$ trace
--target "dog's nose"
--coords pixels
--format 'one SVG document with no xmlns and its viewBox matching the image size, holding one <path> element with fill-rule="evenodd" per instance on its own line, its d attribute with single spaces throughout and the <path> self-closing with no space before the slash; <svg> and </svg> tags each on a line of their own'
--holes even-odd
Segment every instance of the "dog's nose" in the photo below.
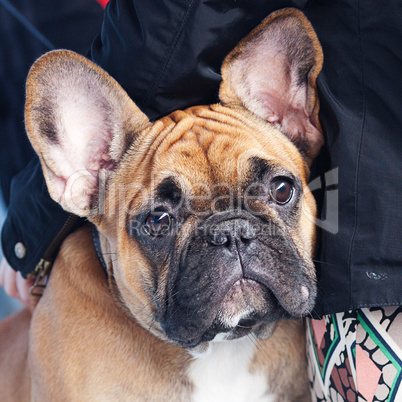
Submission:
<svg viewBox="0 0 402 402">
<path fill-rule="evenodd" d="M 247 242 L 255 239 L 257 233 L 256 228 L 251 225 L 247 220 L 241 219 L 235 219 L 214 224 L 210 226 L 208 231 L 207 238 L 208 243 L 214 246 L 228 246 L 228 247 L 236 241 Z"/>
</svg>

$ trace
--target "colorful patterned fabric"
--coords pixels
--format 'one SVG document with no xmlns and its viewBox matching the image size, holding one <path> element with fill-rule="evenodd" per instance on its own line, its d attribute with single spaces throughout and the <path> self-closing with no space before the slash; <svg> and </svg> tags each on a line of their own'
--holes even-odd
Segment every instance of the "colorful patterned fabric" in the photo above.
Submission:
<svg viewBox="0 0 402 402">
<path fill-rule="evenodd" d="M 309 319 L 307 327 L 307 349 L 309 365 L 309 376 L 312 392 L 312 401 L 345 401 L 372 402 L 377 401 L 402 402 L 402 307 L 373 307 L 325 316 L 320 320 Z"/>
</svg>

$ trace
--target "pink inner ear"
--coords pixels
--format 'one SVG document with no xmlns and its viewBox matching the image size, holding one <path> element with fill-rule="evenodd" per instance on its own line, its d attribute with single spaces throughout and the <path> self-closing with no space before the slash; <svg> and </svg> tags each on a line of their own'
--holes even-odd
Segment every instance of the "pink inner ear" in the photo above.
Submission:
<svg viewBox="0 0 402 402">
<path fill-rule="evenodd" d="M 291 90 L 289 86 L 281 88 L 277 87 L 271 91 L 278 95 L 275 96 L 264 91 L 260 92 L 255 90 L 256 99 L 263 105 L 265 115 L 260 117 L 262 117 L 270 123 L 276 123 L 280 124 L 284 132 L 293 138 L 299 135 L 305 135 L 312 123 L 306 110 L 307 100 L 305 93 L 305 86 Z M 282 98 L 279 98 L 281 93 Z"/>
<path fill-rule="evenodd" d="M 257 97 L 257 100 L 260 101 L 263 106 L 264 112 L 264 116 L 260 116 L 266 120 L 271 123 L 281 123 L 286 112 L 286 106 L 284 101 L 277 98 L 264 91 L 260 95 L 260 97 Z"/>
<path fill-rule="evenodd" d="M 102 153 L 104 154 L 101 155 L 100 164 L 100 168 L 102 169 L 111 170 L 115 169 L 116 165 L 116 162 L 112 160 L 109 154 Z"/>
<path fill-rule="evenodd" d="M 241 83 L 234 82 L 237 87 L 238 94 L 247 108 L 270 123 L 279 125 L 284 133 L 305 153 L 309 153 L 308 149 L 315 149 L 320 147 L 322 142 L 322 136 L 319 130 L 314 125 L 309 107 L 307 93 L 307 87 L 305 83 L 297 84 L 297 80 L 295 68 L 277 52 L 263 51 L 254 57 L 246 58 L 240 58 L 234 62 L 233 71 L 240 72 L 239 76 L 243 77 Z M 256 55 L 259 46 L 250 48 L 250 54 Z"/>
<path fill-rule="evenodd" d="M 257 41 L 254 43 L 250 43 L 248 51 L 249 57 L 243 57 L 238 59 L 236 69 L 240 69 L 245 76 L 245 84 L 248 88 L 247 93 L 253 99 L 255 104 L 260 106 L 262 110 L 256 111 L 262 118 L 272 123 L 280 123 L 285 131 L 285 125 L 293 134 L 297 134 L 297 126 L 300 133 L 305 132 L 304 121 L 309 118 L 307 111 L 307 101 L 306 86 L 303 84 L 297 85 L 296 69 L 280 50 L 270 44 L 263 41 Z"/>
<path fill-rule="evenodd" d="M 301 87 L 297 91 L 287 92 L 294 96 L 288 101 L 285 96 L 284 99 L 278 99 L 266 93 L 259 94 L 266 113 L 264 117 L 268 122 L 280 125 L 283 131 L 304 153 L 311 149 L 318 149 L 322 144 L 322 134 L 313 123 L 306 110 L 307 104 L 307 98 L 305 95 L 305 87 Z M 284 96 L 287 93 L 284 89 Z"/>
<path fill-rule="evenodd" d="M 306 154 L 314 154 L 322 144 L 322 136 L 312 119 L 311 111 L 309 111 L 309 100 L 307 94 L 307 84 L 302 83 L 298 84 L 296 75 L 297 71 L 281 56 L 275 53 L 265 51 L 250 59 L 246 58 L 241 58 L 234 63 L 234 71 L 239 71 L 243 77 L 242 82 L 237 85 L 237 91 L 246 107 L 256 114 L 272 124 L 279 124 L 285 134 Z M 251 49 L 251 54 L 255 54 L 259 49 Z"/>
<path fill-rule="evenodd" d="M 55 110 L 55 120 L 59 134 L 57 143 L 49 144 L 46 157 L 53 171 L 49 176 L 53 183 L 54 187 L 52 195 L 57 198 L 63 207 L 79 215 L 84 214 L 93 202 L 92 197 L 98 193 L 98 176 L 101 169 L 112 170 L 116 166 L 110 155 L 109 151 L 113 137 L 113 130 L 116 124 L 108 120 L 108 112 L 103 105 L 102 99 L 96 99 L 98 95 L 95 91 L 91 94 L 84 86 L 67 88 L 59 94 Z"/>
<path fill-rule="evenodd" d="M 221 100 L 226 104 L 242 105 L 258 116 L 271 123 L 279 125 L 284 133 L 310 158 L 315 156 L 322 141 L 319 123 L 316 114 L 318 110 L 318 104 L 316 99 L 315 78 L 322 65 L 322 56 L 319 44 L 309 23 L 298 10 L 286 9 L 272 14 L 243 41 L 225 60 L 222 71 L 223 82 L 220 93 Z"/>
</svg>

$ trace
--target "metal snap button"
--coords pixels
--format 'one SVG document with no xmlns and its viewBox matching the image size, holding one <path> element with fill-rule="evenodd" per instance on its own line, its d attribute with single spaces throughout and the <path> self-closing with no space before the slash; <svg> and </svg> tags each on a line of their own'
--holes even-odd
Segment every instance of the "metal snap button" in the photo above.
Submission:
<svg viewBox="0 0 402 402">
<path fill-rule="evenodd" d="M 17 242 L 19 243 L 16 243 L 14 248 L 14 252 L 17 258 L 22 259 L 26 256 L 26 249 L 25 245 L 21 242 Z"/>
</svg>

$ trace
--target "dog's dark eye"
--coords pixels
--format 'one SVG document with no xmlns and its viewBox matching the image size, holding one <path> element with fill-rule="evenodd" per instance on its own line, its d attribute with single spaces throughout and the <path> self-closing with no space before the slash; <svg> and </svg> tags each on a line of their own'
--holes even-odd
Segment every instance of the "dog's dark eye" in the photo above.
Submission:
<svg viewBox="0 0 402 402">
<path fill-rule="evenodd" d="M 269 191 L 271 196 L 272 200 L 279 204 L 284 204 L 288 203 L 291 199 L 293 194 L 293 185 L 287 179 L 283 178 L 276 178 L 271 182 Z"/>
<path fill-rule="evenodd" d="M 155 236 L 162 236 L 168 234 L 172 224 L 172 218 L 168 212 L 164 211 L 154 211 L 148 215 L 145 222 L 144 226 L 144 230 L 148 235 Z"/>
</svg>

